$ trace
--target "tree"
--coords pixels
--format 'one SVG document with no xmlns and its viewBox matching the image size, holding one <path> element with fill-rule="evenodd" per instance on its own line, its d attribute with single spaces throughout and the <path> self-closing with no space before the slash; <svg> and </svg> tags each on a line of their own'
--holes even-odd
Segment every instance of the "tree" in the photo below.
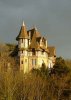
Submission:
<svg viewBox="0 0 71 100">
<path fill-rule="evenodd" d="M 69 70 L 66 64 L 64 59 L 62 57 L 58 57 L 57 59 L 56 57 L 56 62 L 53 68 L 54 68 L 55 73 L 59 75 L 67 74 L 69 71 Z"/>
<path fill-rule="evenodd" d="M 47 69 L 45 63 L 43 63 L 41 67 L 38 69 L 32 69 L 31 71 L 34 75 L 35 73 L 37 77 L 38 75 L 44 78 L 47 78 L 49 74 L 49 72 L 48 67 Z"/>
</svg>

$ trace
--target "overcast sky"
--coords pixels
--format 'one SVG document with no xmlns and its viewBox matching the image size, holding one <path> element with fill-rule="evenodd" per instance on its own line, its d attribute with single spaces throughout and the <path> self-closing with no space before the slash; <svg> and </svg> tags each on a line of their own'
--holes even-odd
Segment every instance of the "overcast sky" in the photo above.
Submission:
<svg viewBox="0 0 71 100">
<path fill-rule="evenodd" d="M 48 45 L 54 45 L 56 48 L 57 56 L 61 56 L 65 58 L 70 58 L 71 60 L 71 0 L 0 0 L 0 42 L 9 43 L 14 43 L 16 42 L 15 38 L 18 34 L 23 21 L 23 19 L 26 25 L 27 25 L 27 29 L 29 29 L 34 26 L 36 26 L 39 31 L 44 35 L 45 35 L 48 40 Z"/>
</svg>

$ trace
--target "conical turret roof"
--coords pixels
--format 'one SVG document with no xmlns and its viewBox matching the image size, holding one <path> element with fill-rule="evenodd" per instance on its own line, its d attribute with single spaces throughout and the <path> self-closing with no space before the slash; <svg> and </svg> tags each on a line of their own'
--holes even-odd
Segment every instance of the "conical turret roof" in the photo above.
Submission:
<svg viewBox="0 0 71 100">
<path fill-rule="evenodd" d="M 16 40 L 23 38 L 24 39 L 25 38 L 29 38 L 27 32 L 26 27 L 23 21 L 23 25 L 21 27 L 19 34 L 16 38 Z"/>
</svg>

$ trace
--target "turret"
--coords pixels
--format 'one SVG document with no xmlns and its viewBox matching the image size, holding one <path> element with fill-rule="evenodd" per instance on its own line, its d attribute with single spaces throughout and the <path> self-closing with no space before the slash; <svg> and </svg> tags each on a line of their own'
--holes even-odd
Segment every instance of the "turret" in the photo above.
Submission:
<svg viewBox="0 0 71 100">
<path fill-rule="evenodd" d="M 16 39 L 18 42 L 18 47 L 19 51 L 18 49 L 18 54 L 20 61 L 20 70 L 22 70 L 25 74 L 28 70 L 28 51 L 27 50 L 29 45 L 28 41 L 29 43 L 29 39 L 26 27 L 24 23 L 23 21 L 23 23 L 20 30 L 19 34 L 16 38 Z"/>
<path fill-rule="evenodd" d="M 27 32 L 26 27 L 23 21 L 23 25 L 21 27 L 19 34 L 16 38 L 16 39 L 18 42 L 18 48 L 20 49 L 24 49 L 28 48 L 28 40 L 29 38 Z"/>
</svg>

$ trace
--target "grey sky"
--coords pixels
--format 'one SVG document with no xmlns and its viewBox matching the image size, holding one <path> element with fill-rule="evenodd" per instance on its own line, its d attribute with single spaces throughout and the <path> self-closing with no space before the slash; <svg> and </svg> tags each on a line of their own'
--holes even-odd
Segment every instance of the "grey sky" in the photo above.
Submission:
<svg viewBox="0 0 71 100">
<path fill-rule="evenodd" d="M 15 38 L 18 34 L 23 20 L 25 21 L 25 25 L 26 24 L 28 29 L 32 27 L 34 26 L 32 25 L 36 25 L 38 30 L 44 35 L 47 36 L 48 41 L 48 45 L 54 45 L 56 47 L 57 55 L 58 56 L 62 56 L 66 58 L 71 58 L 71 0 L 0 0 L 0 42 L 5 42 L 16 43 Z"/>
</svg>

